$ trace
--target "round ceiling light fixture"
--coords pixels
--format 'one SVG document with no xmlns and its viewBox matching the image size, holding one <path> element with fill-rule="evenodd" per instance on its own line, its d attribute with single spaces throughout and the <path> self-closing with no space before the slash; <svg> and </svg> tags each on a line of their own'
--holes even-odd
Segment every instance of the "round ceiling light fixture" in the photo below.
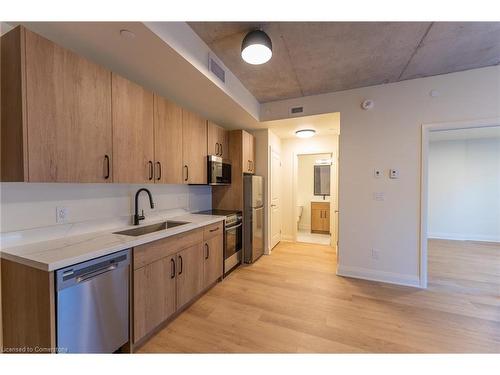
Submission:
<svg viewBox="0 0 500 375">
<path fill-rule="evenodd" d="M 255 30 L 248 33 L 243 40 L 241 48 L 241 55 L 244 61 L 250 64 L 255 65 L 259 65 L 265 63 L 271 59 L 272 55 L 272 43 L 270 38 L 264 31 L 260 30 Z"/>
<path fill-rule="evenodd" d="M 120 29 L 120 34 L 124 39 L 128 39 L 130 40 L 135 38 L 136 36 L 136 34 L 135 33 L 131 31 L 126 29 L 122 29 L 121 31 Z"/>
<path fill-rule="evenodd" d="M 309 138 L 315 135 L 316 131 L 312 129 L 303 129 L 301 130 L 297 130 L 295 133 L 296 136 L 300 138 Z"/>
</svg>

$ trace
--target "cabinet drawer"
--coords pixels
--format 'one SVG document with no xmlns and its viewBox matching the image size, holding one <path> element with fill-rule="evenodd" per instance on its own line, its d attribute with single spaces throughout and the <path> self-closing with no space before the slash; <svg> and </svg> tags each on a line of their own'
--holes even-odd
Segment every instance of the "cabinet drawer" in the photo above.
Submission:
<svg viewBox="0 0 500 375">
<path fill-rule="evenodd" d="M 133 261 L 134 269 L 140 268 L 155 261 L 173 254 L 183 249 L 194 245 L 203 241 L 203 229 L 198 229 L 163 239 L 155 241 L 135 247 L 133 253 Z"/>
<path fill-rule="evenodd" d="M 205 241 L 217 235 L 222 234 L 224 229 L 224 225 L 222 221 L 209 225 L 203 228 L 203 240 Z"/>
</svg>

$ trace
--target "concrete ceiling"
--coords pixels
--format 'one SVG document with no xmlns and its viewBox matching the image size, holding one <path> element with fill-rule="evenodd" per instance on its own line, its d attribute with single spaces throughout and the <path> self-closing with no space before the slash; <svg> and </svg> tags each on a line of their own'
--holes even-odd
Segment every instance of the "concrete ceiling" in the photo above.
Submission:
<svg viewBox="0 0 500 375">
<path fill-rule="evenodd" d="M 332 92 L 380 84 L 471 69 L 500 64 L 500 22 L 271 22 L 267 23 L 245 22 L 189 22 L 191 27 L 261 103 L 323 93 Z M 258 66 L 253 66 L 244 62 L 240 55 L 241 43 L 246 33 L 259 26 L 271 37 L 273 45 L 273 57 L 268 63 Z"/>
<path fill-rule="evenodd" d="M 284 139 L 295 138 L 295 131 L 302 129 L 312 129 L 316 131 L 316 136 L 335 135 L 340 133 L 340 113 L 328 113 L 330 114 L 325 114 L 310 116 L 263 122 L 258 125 L 263 128 L 268 128 L 280 138 Z"/>
</svg>

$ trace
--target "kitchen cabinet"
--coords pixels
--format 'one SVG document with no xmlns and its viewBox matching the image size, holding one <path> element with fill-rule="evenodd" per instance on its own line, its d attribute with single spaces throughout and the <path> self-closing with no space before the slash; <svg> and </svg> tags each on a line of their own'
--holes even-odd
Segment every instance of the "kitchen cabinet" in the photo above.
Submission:
<svg viewBox="0 0 500 375">
<path fill-rule="evenodd" d="M 176 311 L 176 286 L 175 255 L 163 258 L 134 271 L 133 279 L 134 291 L 134 343 L 142 338 L 149 332 L 171 316 Z"/>
<path fill-rule="evenodd" d="M 214 123 L 208 120 L 208 137 L 207 142 L 209 155 L 215 155 L 227 159 L 229 158 L 229 138 L 228 131 Z"/>
<path fill-rule="evenodd" d="M 311 232 L 316 233 L 321 233 L 330 234 L 330 202 L 311 202 Z"/>
<path fill-rule="evenodd" d="M 198 115 L 192 112 L 183 109 L 182 120 L 182 126 L 183 136 L 182 134 L 183 154 L 184 183 L 191 184 L 207 184 L 207 121 Z"/>
<path fill-rule="evenodd" d="M 249 133 L 245 131 L 242 131 L 242 136 L 243 162 L 242 167 L 243 165 L 243 173 L 251 173 L 251 174 L 255 173 L 255 145 L 254 136 Z"/>
<path fill-rule="evenodd" d="M 183 129 L 182 120 L 182 108 L 174 103 L 156 94 L 154 96 L 154 135 L 155 183 L 178 184 L 183 184 L 183 145 L 182 138 Z"/>
<path fill-rule="evenodd" d="M 208 227 L 204 230 L 204 242 L 203 273 L 204 277 L 203 284 L 204 288 L 208 287 L 217 281 L 222 276 L 223 270 L 223 227 L 223 223 L 219 223 Z"/>
<path fill-rule="evenodd" d="M 1 50 L 1 90 L 2 104 L 1 177 L 2 181 L 48 182 L 109 182 L 113 181 L 112 158 L 111 76 L 111 72 L 87 60 L 20 26 L 2 36 Z"/>
<path fill-rule="evenodd" d="M 113 130 L 113 181 L 120 183 L 154 183 L 154 137 L 153 114 L 153 93 L 134 83 L 125 78 L 113 73 L 112 78 L 112 108 Z"/>
<path fill-rule="evenodd" d="M 200 293 L 203 287 L 203 245 L 200 243 L 183 250 L 177 254 L 177 309 L 181 308 L 193 299 L 197 295 Z"/>
</svg>

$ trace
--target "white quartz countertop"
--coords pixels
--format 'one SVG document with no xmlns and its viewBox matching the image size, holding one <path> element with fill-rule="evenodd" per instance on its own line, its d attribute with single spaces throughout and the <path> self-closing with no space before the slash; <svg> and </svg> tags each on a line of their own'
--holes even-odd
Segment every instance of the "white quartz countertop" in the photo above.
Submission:
<svg viewBox="0 0 500 375">
<path fill-rule="evenodd" d="M 194 214 L 186 214 L 181 216 L 169 217 L 168 220 L 189 222 L 189 224 L 179 226 L 135 237 L 126 235 L 112 234 L 114 232 L 141 227 L 132 225 L 105 231 L 89 233 L 52 240 L 28 244 L 4 249 L 1 250 L 1 258 L 13 261 L 46 271 L 52 271 L 119 251 L 195 229 L 224 220 L 225 216 Z M 148 222 L 140 226 L 146 226 L 167 220 L 167 219 L 159 221 Z"/>
</svg>

